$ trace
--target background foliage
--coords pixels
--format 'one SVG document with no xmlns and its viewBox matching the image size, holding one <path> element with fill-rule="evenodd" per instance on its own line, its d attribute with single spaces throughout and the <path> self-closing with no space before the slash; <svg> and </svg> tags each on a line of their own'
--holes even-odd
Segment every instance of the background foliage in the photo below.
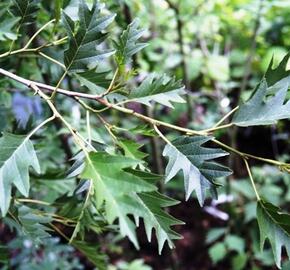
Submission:
<svg viewBox="0 0 290 270">
<path fill-rule="evenodd" d="M 0 225 L 0 260 L 3 269 L 187 269 L 275 269 L 280 266 L 284 269 L 290 268 L 286 253 L 290 250 L 289 233 L 289 167 L 289 82 L 290 16 L 290 2 L 286 0 L 235 0 L 185 1 L 163 0 L 154 1 L 122 0 L 105 1 L 105 8 L 100 2 L 72 0 L 43 1 L 29 0 L 0 1 L 0 56 L 1 68 L 25 78 L 52 86 L 52 101 L 39 87 L 0 76 L 0 129 L 2 133 L 0 140 L 0 206 L 2 217 Z M 85 105 L 56 92 L 59 87 L 106 100 L 100 103 L 89 100 Z M 225 118 L 224 127 L 204 133 L 192 133 L 192 130 L 209 130 L 237 105 L 241 105 L 230 121 Z M 247 159 L 225 152 L 231 149 L 216 144 L 214 139 L 236 149 L 268 160 Z M 186 129 L 183 137 L 178 129 L 171 129 L 157 122 L 146 121 L 148 117 Z M 108 103 L 120 105 L 121 110 L 108 109 Z M 256 193 L 251 184 L 251 180 L 255 181 Z M 282 244 L 286 248 L 280 256 Z M 51 119 L 51 108 L 56 118 Z M 90 113 L 83 108 L 92 107 Z"/>
</svg>

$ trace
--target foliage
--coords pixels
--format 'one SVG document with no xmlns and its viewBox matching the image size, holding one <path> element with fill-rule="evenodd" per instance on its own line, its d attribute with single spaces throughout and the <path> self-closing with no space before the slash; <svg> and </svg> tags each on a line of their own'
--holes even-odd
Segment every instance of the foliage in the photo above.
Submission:
<svg viewBox="0 0 290 270">
<path fill-rule="evenodd" d="M 186 197 L 187 200 L 190 196 L 194 189 L 201 207 L 204 203 L 207 189 L 211 189 L 214 194 L 216 186 L 215 178 L 231 175 L 231 171 L 226 167 L 207 161 L 227 155 L 228 153 L 220 149 L 214 149 L 201 147 L 201 145 L 211 140 L 211 137 L 199 136 L 194 137 L 181 137 L 176 139 L 165 147 L 163 155 L 169 157 L 169 162 L 166 168 L 166 182 L 172 179 L 181 169 L 184 175 L 184 182 Z"/>
<path fill-rule="evenodd" d="M 14 184 L 22 195 L 28 197 L 30 187 L 28 170 L 31 165 L 39 174 L 40 172 L 40 168 L 36 154 L 34 150 L 33 144 L 29 141 L 29 137 L 21 136 L 17 136 L 12 134 L 4 133 L 0 140 L 1 157 L 0 170 L 0 181 L 1 185 L 0 192 L 0 205 L 2 216 L 6 215 L 9 208 L 11 197 L 12 188 L 12 184 Z"/>
<path fill-rule="evenodd" d="M 149 12 L 150 5 L 136 1 L 120 1 L 122 9 L 110 0 L 106 6 L 99 1 L 58 1 L 12 0 L 0 5 L 1 76 L 0 89 L 1 136 L 0 141 L 0 189 L 1 229 L 14 231 L 17 235 L 16 240 L 21 241 L 20 254 L 11 257 L 11 265 L 21 268 L 21 258 L 38 256 L 37 245 L 49 244 L 49 238 L 56 234 L 70 244 L 99 269 L 107 269 L 110 254 L 118 251 L 117 242 L 126 237 L 138 248 L 143 247 L 142 230 L 153 247 L 157 243 L 160 255 L 166 242 L 172 249 L 176 240 L 182 239 L 183 222 L 174 217 L 177 202 L 179 181 L 169 181 L 174 178 L 183 178 L 186 200 L 191 199 L 193 190 L 204 211 L 224 221 L 231 218 L 231 224 L 215 226 L 208 230 L 206 241 L 213 264 L 220 265 L 229 253 L 234 254 L 229 262 L 233 269 L 246 269 L 247 265 L 255 265 L 256 260 L 266 267 L 273 263 L 269 248 L 263 254 L 257 247 L 256 235 L 259 227 L 261 250 L 267 238 L 270 242 L 276 265 L 281 268 L 281 249 L 283 245 L 289 254 L 289 216 L 277 207 L 283 205 L 283 187 L 288 188 L 289 184 L 286 180 L 282 183 L 277 171 L 269 178 L 260 176 L 251 165 L 252 160 L 266 163 L 283 172 L 285 180 L 290 169 L 289 157 L 266 158 L 236 149 L 235 135 L 238 127 L 263 126 L 275 125 L 278 131 L 284 129 L 282 120 L 289 119 L 289 53 L 277 60 L 273 59 L 257 71 L 249 69 L 256 46 L 260 12 L 252 35 L 246 31 L 250 18 L 236 11 L 247 1 L 215 1 L 206 5 L 200 1 L 163 1 L 154 5 L 159 7 Z M 22 117 L 15 108 L 19 102 L 14 91 L 30 99 L 29 90 L 41 99 L 41 103 L 22 102 Z M 149 23 L 145 18 L 153 12 L 160 21 L 147 27 L 154 34 L 155 28 L 167 29 L 154 39 L 142 27 Z M 237 156 L 249 178 L 230 182 L 227 176 L 240 174 L 241 167 L 236 167 L 233 155 Z M 140 259 L 129 263 L 117 264 L 117 269 L 149 269 Z M 68 261 L 68 255 L 62 264 L 51 268 L 81 269 L 77 260 Z M 246 32 L 246 37 L 230 33 L 229 41 L 223 37 L 230 27 L 237 27 L 237 33 Z M 23 234 L 34 241 L 30 251 L 24 247 L 21 238 Z M 0 244 L 0 260 L 7 261 L 8 250 Z M 75 250 L 59 245 L 55 256 Z M 235 94 L 228 95 L 231 89 L 238 90 L 238 97 L 248 101 L 230 100 Z M 223 164 L 229 159 L 230 168 L 212 161 L 220 157 Z M 241 25 L 235 25 L 237 16 L 245 16 Z M 187 13 L 192 5 L 197 9 L 195 16 Z M 201 98 L 195 99 L 195 87 L 200 88 Z M 131 21 L 130 10 L 141 18 Z M 242 46 L 229 53 L 225 52 L 238 44 Z M 41 250 L 46 253 L 53 249 L 44 245 Z M 290 200 L 290 191 L 286 191 L 284 200 Z M 33 268 L 36 264 L 32 259 L 27 266 Z M 225 55 L 219 52 L 219 46 L 224 46 Z M 192 35 L 196 36 L 196 45 L 191 43 Z M 151 49 L 146 41 L 152 38 Z M 222 203 L 227 203 L 228 208 L 222 209 Z M 250 229 L 242 238 L 245 227 Z M 168 160 L 165 170 L 162 163 Z M 249 49 L 249 58 L 244 57 Z M 278 67 L 272 67 L 276 60 Z M 233 221 L 239 225 L 233 228 Z M 264 55 L 271 53 L 261 50 Z M 206 113 L 200 113 L 206 107 Z M 254 43 L 247 43 L 252 38 Z"/>
</svg>

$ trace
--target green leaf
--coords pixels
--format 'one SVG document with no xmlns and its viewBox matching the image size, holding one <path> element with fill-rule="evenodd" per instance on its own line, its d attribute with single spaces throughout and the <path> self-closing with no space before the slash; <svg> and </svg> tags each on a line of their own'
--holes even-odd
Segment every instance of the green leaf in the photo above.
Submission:
<svg viewBox="0 0 290 270">
<path fill-rule="evenodd" d="M 261 81 L 252 97 L 247 102 L 240 105 L 239 110 L 235 114 L 233 119 L 233 123 L 238 126 L 247 126 L 264 125 L 268 125 L 275 124 L 278 120 L 290 118 L 290 101 L 285 103 L 286 96 L 289 86 L 290 76 L 281 80 L 274 85 L 269 89 L 265 78 Z M 267 97 L 269 93 L 273 93 L 273 96 Z"/>
<path fill-rule="evenodd" d="M 227 235 L 224 241 L 226 245 L 229 250 L 237 251 L 238 253 L 242 254 L 244 253 L 245 245 L 245 240 L 238 236 L 234 235 Z"/>
<path fill-rule="evenodd" d="M 273 85 L 284 78 L 290 76 L 290 70 L 286 70 L 287 64 L 289 60 L 290 56 L 290 51 L 282 60 L 276 68 L 272 68 L 274 60 L 274 57 L 272 57 L 271 61 L 265 75 L 266 80 L 268 85 L 271 86 Z"/>
<path fill-rule="evenodd" d="M 39 9 L 37 2 L 39 2 L 36 0 L 12 0 L 12 4 L 10 8 L 11 13 L 15 16 L 18 17 L 20 17 L 19 26 L 20 27 L 21 27 L 26 24 L 30 24 L 34 22 L 37 14 L 37 12 Z"/>
<path fill-rule="evenodd" d="M 215 264 L 220 261 L 225 257 L 227 253 L 225 245 L 222 243 L 216 243 L 216 244 L 212 246 L 209 250 L 209 254 L 211 259 L 213 262 Z"/>
<path fill-rule="evenodd" d="M 285 102 L 288 89 L 289 89 L 290 79 L 290 71 L 285 70 L 290 57 L 290 51 L 283 59 L 277 67 L 273 69 L 272 67 L 273 63 L 273 57 L 271 61 L 265 76 L 255 89 L 252 96 L 248 101 L 241 104 L 238 111 L 234 114 L 233 121 L 234 125 L 243 126 L 266 125 L 275 124 L 278 120 L 290 118 L 290 101 Z"/>
<path fill-rule="evenodd" d="M 169 245 L 172 246 L 171 240 L 175 239 L 179 236 L 171 230 L 169 226 L 181 223 L 164 212 L 161 208 L 176 204 L 176 201 L 168 198 L 156 192 L 156 187 L 149 181 L 147 171 L 145 174 L 145 179 L 142 179 L 142 172 L 130 173 L 130 170 L 123 170 L 135 166 L 140 162 L 123 156 L 112 156 L 102 151 L 97 153 L 90 153 L 86 163 L 86 167 L 82 175 L 85 179 L 92 179 L 94 186 L 97 210 L 105 204 L 105 213 L 108 223 L 111 224 L 117 219 L 120 227 L 120 231 L 123 236 L 128 236 L 138 249 L 138 244 L 135 231 L 136 226 L 128 215 L 133 215 L 137 224 L 140 217 L 144 219 L 145 226 L 148 239 L 151 239 L 151 229 L 155 228 L 159 244 L 159 250 L 160 252 L 165 241 L 168 240 Z"/>
<path fill-rule="evenodd" d="M 99 270 L 106 270 L 107 268 L 108 262 L 107 264 L 107 259 L 106 255 L 102 254 L 100 251 L 99 247 L 83 241 L 79 241 L 75 240 L 72 243 L 72 245 L 76 248 L 88 258 Z"/>
<path fill-rule="evenodd" d="M 19 20 L 19 18 L 12 18 L 7 16 L 7 11 L 8 5 L 4 4 L 0 4 L 0 41 L 11 40 L 16 40 L 17 38 L 17 36 L 13 30 L 12 30 Z"/>
<path fill-rule="evenodd" d="M 148 241 L 151 242 L 151 236 L 153 227 L 155 229 L 160 255 L 163 248 L 165 242 L 168 241 L 169 247 L 172 248 L 174 247 L 172 240 L 181 239 L 181 236 L 172 230 L 170 226 L 185 224 L 164 211 L 161 207 L 169 207 L 178 204 L 179 202 L 161 194 L 158 192 L 152 192 L 150 193 L 141 193 L 136 195 L 136 200 L 140 204 L 132 204 L 134 212 L 133 213 L 136 217 L 140 216 L 143 218 Z"/>
<path fill-rule="evenodd" d="M 206 243 L 209 244 L 210 244 L 214 242 L 220 238 L 220 237 L 226 233 L 226 228 L 212 228 L 214 229 L 210 229 L 206 236 Z"/>
<path fill-rule="evenodd" d="M 18 218 L 22 226 L 22 229 L 25 235 L 29 236 L 32 239 L 37 242 L 41 241 L 42 238 L 45 238 L 50 236 L 48 232 L 48 231 L 52 230 L 42 224 L 47 224 L 51 222 L 52 220 L 50 217 L 46 216 L 42 216 L 39 211 L 23 205 L 18 208 Z"/>
<path fill-rule="evenodd" d="M 69 38 L 69 46 L 64 55 L 64 61 L 67 71 L 74 72 L 86 71 L 88 64 L 96 64 L 96 62 L 112 54 L 112 50 L 97 49 L 97 46 L 101 44 L 106 38 L 108 34 L 103 33 L 106 28 L 114 19 L 115 15 L 101 16 L 101 11 L 104 6 L 97 1 L 95 1 L 91 10 L 89 9 L 84 0 L 80 0 L 79 9 L 79 26 L 76 31 L 76 25 L 68 15 L 64 11 L 62 14 L 62 21 Z"/>
<path fill-rule="evenodd" d="M 259 226 L 260 232 L 260 244 L 261 250 L 263 250 L 264 244 L 266 239 L 269 239 L 273 252 L 276 264 L 278 268 L 281 268 L 281 256 L 282 246 L 284 246 L 289 257 L 290 251 L 290 214 L 282 213 L 280 209 L 272 204 L 263 200 L 259 200 L 257 204 L 257 218 Z"/>
<path fill-rule="evenodd" d="M 246 253 L 242 253 L 240 254 L 239 254 L 232 258 L 231 262 L 232 266 L 232 269 L 239 270 L 247 269 L 245 268 L 247 263 L 247 262 L 249 258 L 249 257 Z"/>
<path fill-rule="evenodd" d="M 133 101 L 141 103 L 150 106 L 150 102 L 154 101 L 166 106 L 173 108 L 171 102 L 175 102 L 184 103 L 184 99 L 180 95 L 184 93 L 184 88 L 180 80 L 176 82 L 175 78 L 169 78 L 166 74 L 160 75 L 154 74 L 150 74 L 141 84 L 140 86 L 132 90 L 128 97 L 129 101 Z"/>
<path fill-rule="evenodd" d="M 118 64 L 121 68 L 132 61 L 132 56 L 147 46 L 147 43 L 142 43 L 138 42 L 138 41 L 143 34 L 144 33 L 144 29 L 140 29 L 139 26 L 139 21 L 140 20 L 136 19 L 130 24 L 129 24 L 126 30 L 124 30 L 118 42 L 114 42 L 114 45 L 116 49 L 116 60 Z"/>
<path fill-rule="evenodd" d="M 27 197 L 29 193 L 30 184 L 29 183 L 29 167 L 32 166 L 38 174 L 40 172 L 40 168 L 36 154 L 34 150 L 33 144 L 29 141 L 28 137 L 4 133 L 0 140 L 0 207 L 2 216 L 5 216 L 9 208 L 11 197 L 12 185 L 14 184 L 17 188 L 21 194 Z"/>
<path fill-rule="evenodd" d="M 109 73 L 108 71 L 98 72 L 97 69 L 92 69 L 87 71 L 76 74 L 75 73 L 76 78 L 80 81 L 81 85 L 86 87 L 90 90 L 95 94 L 99 94 L 103 93 L 104 89 L 106 89 L 109 87 L 111 80 L 107 78 Z"/>
<path fill-rule="evenodd" d="M 200 146 L 203 144 L 211 140 L 213 137 L 199 136 L 189 137 L 183 136 L 176 139 L 169 144 L 167 144 L 163 152 L 163 156 L 168 156 L 169 160 L 165 173 L 166 177 L 165 181 L 168 182 L 181 170 L 183 171 L 186 196 L 188 200 L 191 194 L 195 190 L 199 202 L 202 207 L 205 199 L 207 189 L 215 189 L 215 178 L 231 175 L 232 171 L 228 168 L 212 162 L 207 162 L 209 160 L 228 155 L 228 153 L 220 149 L 214 148 L 207 148 Z"/>
<path fill-rule="evenodd" d="M 118 145 L 123 149 L 124 153 L 125 156 L 136 160 L 139 160 L 140 164 L 145 163 L 145 162 L 143 159 L 149 155 L 139 150 L 143 145 L 141 145 L 131 140 L 123 139 L 120 140 L 118 140 Z"/>
</svg>

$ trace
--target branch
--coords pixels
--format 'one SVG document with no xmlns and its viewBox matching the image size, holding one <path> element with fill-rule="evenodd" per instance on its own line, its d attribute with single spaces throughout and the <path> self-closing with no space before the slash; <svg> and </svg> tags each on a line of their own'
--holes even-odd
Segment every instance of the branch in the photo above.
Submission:
<svg viewBox="0 0 290 270">
<path fill-rule="evenodd" d="M 68 96 L 78 101 L 79 98 L 84 98 L 97 101 L 102 104 L 109 109 L 111 108 L 126 114 L 132 115 L 148 123 L 153 126 L 163 126 L 186 134 L 187 135 L 201 135 L 205 136 L 209 133 L 205 131 L 198 131 L 178 126 L 155 119 L 138 113 L 131 109 L 129 109 L 110 103 L 106 100 L 101 98 L 96 97 L 95 95 L 77 92 L 61 89 L 57 89 L 58 93 Z M 238 155 L 243 158 L 249 158 L 254 159 L 268 163 L 280 167 L 280 169 L 288 171 L 290 168 L 290 164 L 274 160 L 256 156 L 246 153 L 242 152 L 223 143 L 213 138 L 211 141 L 225 149 L 229 151 Z M 0 74 L 1 74 L 21 83 L 34 90 L 35 91 L 39 91 L 39 88 L 47 91 L 52 92 L 55 90 L 55 87 L 25 79 L 5 70 L 0 68 Z M 57 111 L 52 103 L 46 95 L 40 91 L 39 93 L 46 101 L 51 108 L 55 115 L 60 118 L 69 129 L 74 136 L 77 140 L 81 139 L 82 143 L 85 142 L 87 144 L 84 140 Z M 220 127 L 209 129 L 212 131 L 222 128 Z M 85 109 L 90 110 L 89 105 Z M 226 124 L 224 127 L 228 127 Z"/>
</svg>

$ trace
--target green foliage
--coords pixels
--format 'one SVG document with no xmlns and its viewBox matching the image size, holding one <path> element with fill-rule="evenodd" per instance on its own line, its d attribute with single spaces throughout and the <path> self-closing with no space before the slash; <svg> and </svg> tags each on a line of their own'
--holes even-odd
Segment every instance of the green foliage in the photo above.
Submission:
<svg viewBox="0 0 290 270">
<path fill-rule="evenodd" d="M 6 8 L 8 8 L 8 5 L 6 4 L 0 4 L 0 41 L 11 40 L 15 40 L 17 39 L 17 35 L 14 33 L 13 28 L 17 23 L 19 20 L 19 18 L 12 18 L 9 16 L 8 18 Z"/>
<path fill-rule="evenodd" d="M 268 125 L 275 124 L 279 120 L 288 118 L 290 114 L 290 101 L 284 104 L 286 96 L 288 89 L 288 82 L 289 78 L 285 78 L 278 82 L 270 88 L 267 87 L 267 83 L 265 79 L 262 80 L 252 98 L 244 104 L 241 105 L 234 118 L 233 123 L 239 126 Z M 268 92 L 273 92 L 275 96 L 268 97 L 266 101 L 265 100 Z"/>
<path fill-rule="evenodd" d="M 17 17 L 20 17 L 19 26 L 20 29 L 23 25 L 34 23 L 36 15 L 39 8 L 37 4 L 37 0 L 12 0 L 12 5 L 10 6 L 10 10 L 13 15 Z"/>
<path fill-rule="evenodd" d="M 124 69 L 124 66 L 132 61 L 132 56 L 147 46 L 147 43 L 142 43 L 137 41 L 141 38 L 144 32 L 144 30 L 143 29 L 139 29 L 139 20 L 135 19 L 127 28 L 128 29 L 124 30 L 118 42 L 114 41 L 114 45 L 116 49 L 116 60 L 120 69 Z"/>
<path fill-rule="evenodd" d="M 209 250 L 209 254 L 214 264 L 215 264 L 221 260 L 225 257 L 227 252 L 226 249 L 225 245 L 221 243 L 216 243 L 216 244 L 212 246 Z"/>
<path fill-rule="evenodd" d="M 29 139 L 29 137 L 23 136 L 17 136 L 12 134 L 4 133 L 0 140 L 0 153 L 1 157 L 0 166 L 0 207 L 2 216 L 5 216 L 9 208 L 11 196 L 12 185 L 15 185 L 21 194 L 27 197 L 29 193 L 30 186 L 29 181 L 29 174 L 28 170 L 31 165 L 36 171 L 36 172 L 40 173 L 40 168 L 36 154 L 32 143 Z"/>
<path fill-rule="evenodd" d="M 50 229 L 43 224 L 47 224 L 53 220 L 49 217 L 42 216 L 41 214 L 42 213 L 37 210 L 30 208 L 26 206 L 21 206 L 17 209 L 18 211 L 18 217 L 19 221 L 21 224 L 24 235 L 28 236 L 30 238 L 34 241 L 37 242 L 41 241 L 42 238 L 46 238 L 50 236 L 48 232 Z"/>
<path fill-rule="evenodd" d="M 159 208 L 175 205 L 177 202 L 162 195 L 156 192 L 156 187 L 146 179 L 149 175 L 145 174 L 145 179 L 142 180 L 143 173 L 132 173 L 123 169 L 137 166 L 140 161 L 121 156 L 113 156 L 103 152 L 91 153 L 87 159 L 86 163 L 86 167 L 82 175 L 85 178 L 92 179 L 95 192 L 96 205 L 98 209 L 102 207 L 105 201 L 105 213 L 107 221 L 111 224 L 117 219 L 120 227 L 120 231 L 123 236 L 127 236 L 133 242 L 136 247 L 139 247 L 135 231 L 136 224 L 127 215 L 133 215 L 138 225 L 137 220 L 141 217 L 144 221 L 148 239 L 150 242 L 152 228 L 156 229 L 156 235 L 158 239 L 159 247 L 159 251 L 161 251 L 166 239 L 171 247 L 172 245 L 172 240 L 180 237 L 169 228 L 173 225 L 181 223 Z"/>
<path fill-rule="evenodd" d="M 285 119 L 289 118 L 290 114 L 290 101 L 285 102 L 289 86 L 289 82 L 290 78 L 289 75 L 289 71 L 286 71 L 286 66 L 290 56 L 290 54 L 287 54 L 278 66 L 278 67 L 272 70 L 272 65 L 273 59 L 272 59 L 264 78 L 258 85 L 255 90 L 252 97 L 245 103 L 240 105 L 239 109 L 234 116 L 233 123 L 239 126 L 268 125 L 277 123 L 278 120 Z"/>
<path fill-rule="evenodd" d="M 201 136 L 195 136 L 193 137 L 180 137 L 171 142 L 171 144 L 167 144 L 163 152 L 163 155 L 168 157 L 169 161 L 165 172 L 166 178 L 166 182 L 170 181 L 180 170 L 183 170 L 186 199 L 189 199 L 191 193 L 195 190 L 200 205 L 203 205 L 206 195 L 206 190 L 211 189 L 214 193 L 216 185 L 215 178 L 227 176 L 231 174 L 231 170 L 221 165 L 208 161 L 210 160 L 227 155 L 228 153 L 220 149 L 215 149 L 203 147 L 201 145 L 211 140 L 213 137 Z"/>
<path fill-rule="evenodd" d="M 173 107 L 171 102 L 176 102 L 183 103 L 184 99 L 179 96 L 183 93 L 183 86 L 181 81 L 177 81 L 173 78 L 169 78 L 168 76 L 164 75 L 159 76 L 155 74 L 151 74 L 141 83 L 139 87 L 136 88 L 131 91 L 128 97 L 129 101 L 134 101 L 150 106 L 150 102 L 154 101 L 159 103 L 165 106 Z"/>
<path fill-rule="evenodd" d="M 260 245 L 262 250 L 266 239 L 269 239 L 273 251 L 276 264 L 281 269 L 281 258 L 282 246 L 284 246 L 289 257 L 290 251 L 290 244 L 289 240 L 290 232 L 289 228 L 290 220 L 290 215 L 288 214 L 282 213 L 280 209 L 272 204 L 268 202 L 262 200 L 257 203 L 257 218 L 260 230 Z"/>
<path fill-rule="evenodd" d="M 102 5 L 96 1 L 93 5 L 92 9 L 90 10 L 84 0 L 81 0 L 79 6 L 79 26 L 76 30 L 76 25 L 68 15 L 63 11 L 62 18 L 63 26 L 65 27 L 69 40 L 69 46 L 64 55 L 64 61 L 67 71 L 74 72 L 81 72 L 86 70 L 88 65 L 93 64 L 102 59 L 114 53 L 110 50 L 98 49 L 97 46 L 101 44 L 107 38 L 107 34 L 103 33 L 103 32 L 114 19 L 115 15 L 101 16 Z"/>
<path fill-rule="evenodd" d="M 281 266 L 281 246 L 289 250 L 288 214 L 281 214 L 280 209 L 265 200 L 282 207 L 290 201 L 289 178 L 285 172 L 290 172 L 286 143 L 287 138 L 273 133 L 287 131 L 283 122 L 271 130 L 273 151 L 263 147 L 269 156 L 277 156 L 278 161 L 241 152 L 252 145 L 237 142 L 235 137 L 246 137 L 252 129 L 223 132 L 226 128 L 276 124 L 278 120 L 289 119 L 289 54 L 282 58 L 290 44 L 286 38 L 276 41 L 281 36 L 290 36 L 288 15 L 282 1 L 272 1 L 257 9 L 264 11 L 256 18 L 256 5 L 261 1 L 231 0 L 215 1 L 153 1 L 150 5 L 145 1 L 105 1 L 107 6 L 96 0 L 64 0 L 49 1 L 27 0 L 10 0 L 0 4 L 1 75 L 6 77 L 0 80 L 0 128 L 3 135 L 0 139 L 0 206 L 2 217 L 0 234 L 10 229 L 21 243 L 11 254 L 11 268 L 21 267 L 23 257 L 23 268 L 80 269 L 78 262 L 67 256 L 57 264 L 45 260 L 37 265 L 38 254 L 54 254 L 58 260 L 63 251 L 45 246 L 51 233 L 57 234 L 77 249 L 99 269 L 107 269 L 109 264 L 107 255 L 134 257 L 134 251 L 128 252 L 125 236 L 138 248 L 146 244 L 141 239 L 143 226 L 149 242 L 155 238 L 160 254 L 166 242 L 173 249 L 175 240 L 182 238 L 176 230 L 187 236 L 184 242 L 180 242 L 178 255 L 195 243 L 186 233 L 206 234 L 201 228 L 207 229 L 205 241 L 213 264 L 221 263 L 234 269 L 260 268 L 273 266 L 272 247 L 277 266 Z M 184 224 L 172 216 L 191 212 L 182 207 L 172 208 L 179 202 L 167 196 L 178 197 L 182 185 L 181 181 L 172 182 L 165 188 L 162 182 L 165 170 L 165 183 L 178 176 L 184 179 L 186 199 L 195 191 L 199 204 L 203 205 L 208 192 L 216 199 L 218 190 L 220 195 L 218 200 L 207 199 L 204 210 L 194 209 L 195 219 L 200 219 L 209 214 L 214 218 L 202 221 L 202 227 L 191 231 L 191 216 L 181 217 L 190 221 L 184 230 L 174 226 Z M 213 143 L 236 155 L 239 159 L 222 160 L 237 169 L 237 174 L 245 178 L 229 182 L 230 169 L 214 162 L 215 158 L 224 157 L 229 153 L 212 146 Z M 117 263 L 117 269 L 148 269 L 140 259 L 129 263 Z M 262 253 L 258 247 L 257 232 L 260 227 L 261 247 L 268 238 L 271 245 Z M 23 233 L 36 241 L 30 249 L 19 240 Z M 250 167 L 252 159 L 272 164 L 266 168 Z M 160 258 L 164 269 L 175 260 L 175 255 Z M 7 252 L 0 243 L 1 258 L 8 267 Z M 230 107 L 239 103 L 239 91 L 242 97 L 251 97 L 236 109 Z M 165 169 L 160 148 L 165 142 L 164 156 L 169 159 Z M 41 124 L 26 137 L 12 134 L 27 134 L 36 121 Z M 268 70 L 265 63 L 274 52 L 279 52 L 279 57 L 272 58 Z M 258 29 L 252 33 L 248 28 L 255 20 Z M 280 139 L 285 147 L 284 156 L 280 156 Z M 143 34 L 146 41 L 154 37 L 150 46 L 141 41 Z M 39 99 L 33 98 L 27 93 L 30 88 Z M 177 261 L 174 268 L 182 268 L 183 264 Z M 27 126 L 16 125 L 24 119 Z M 211 263 L 200 260 L 210 269 Z M 265 72 L 264 78 L 259 80 L 260 72 Z M 252 152 L 260 151 L 258 144 Z M 79 257 L 72 247 L 70 252 Z M 188 100 L 184 107 L 178 104 Z M 257 217 L 259 226 L 253 221 Z M 273 8 L 275 16 L 269 11 Z"/>
<path fill-rule="evenodd" d="M 270 86 L 274 85 L 276 83 L 286 77 L 290 76 L 290 70 L 287 70 L 287 64 L 289 60 L 290 56 L 290 51 L 287 55 L 286 54 L 276 68 L 271 67 L 273 66 L 274 57 L 273 56 L 266 72 L 265 77 L 268 84 Z"/>
<path fill-rule="evenodd" d="M 80 251 L 96 266 L 97 266 L 97 269 L 102 270 L 106 270 L 107 268 L 107 259 L 105 255 L 101 253 L 100 252 L 99 248 L 97 246 L 88 244 L 87 242 L 79 241 L 74 240 L 72 243 L 74 247 L 78 249 Z"/>
<path fill-rule="evenodd" d="M 107 79 L 109 72 L 104 71 L 102 72 L 98 72 L 98 69 L 92 69 L 86 71 L 75 74 L 76 78 L 80 81 L 81 85 L 86 87 L 94 93 L 96 94 L 100 94 L 102 93 L 104 88 L 108 88 L 111 80 Z"/>
</svg>

